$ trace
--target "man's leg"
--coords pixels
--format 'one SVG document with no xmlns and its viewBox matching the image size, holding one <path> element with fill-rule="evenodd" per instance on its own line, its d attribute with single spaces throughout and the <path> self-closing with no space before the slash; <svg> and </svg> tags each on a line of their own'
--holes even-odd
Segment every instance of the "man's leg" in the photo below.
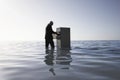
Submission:
<svg viewBox="0 0 120 80">
<path fill-rule="evenodd" d="M 49 43 L 49 42 L 46 38 L 45 40 L 45 48 L 48 49 Z"/>
<path fill-rule="evenodd" d="M 50 39 L 50 44 L 52 49 L 54 49 L 55 46 L 54 45 L 53 38 L 51 41 Z"/>
</svg>

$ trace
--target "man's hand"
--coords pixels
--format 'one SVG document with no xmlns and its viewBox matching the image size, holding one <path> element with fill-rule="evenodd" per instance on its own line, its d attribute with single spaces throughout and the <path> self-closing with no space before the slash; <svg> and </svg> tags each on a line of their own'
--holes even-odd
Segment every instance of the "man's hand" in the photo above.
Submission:
<svg viewBox="0 0 120 80">
<path fill-rule="evenodd" d="M 61 33 L 57 33 L 58 37 L 60 34 Z"/>
</svg>

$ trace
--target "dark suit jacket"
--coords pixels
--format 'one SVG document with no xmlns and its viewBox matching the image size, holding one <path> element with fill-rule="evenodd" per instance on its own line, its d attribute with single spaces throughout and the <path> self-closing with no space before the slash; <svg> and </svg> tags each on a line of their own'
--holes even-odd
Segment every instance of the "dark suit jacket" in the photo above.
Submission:
<svg viewBox="0 0 120 80">
<path fill-rule="evenodd" d="M 53 34 L 58 34 L 52 30 L 52 27 L 49 23 L 46 28 L 45 39 L 49 39 L 47 40 L 53 39 L 53 38 L 52 34 L 55 33 Z"/>
</svg>

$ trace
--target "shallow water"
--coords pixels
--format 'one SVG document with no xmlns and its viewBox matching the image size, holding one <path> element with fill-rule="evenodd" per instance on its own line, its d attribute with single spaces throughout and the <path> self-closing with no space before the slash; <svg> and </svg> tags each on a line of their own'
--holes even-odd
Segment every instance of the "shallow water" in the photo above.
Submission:
<svg viewBox="0 0 120 80">
<path fill-rule="evenodd" d="M 33 41 L 29 42 L 1 42 L 0 45 L 0 80 L 119 80 L 120 78 L 120 41 L 72 41 L 71 48 L 71 50 L 70 51 L 66 50 L 63 50 L 59 51 L 55 49 L 56 50 L 45 50 L 44 47 L 44 42 L 36 42 Z"/>
</svg>

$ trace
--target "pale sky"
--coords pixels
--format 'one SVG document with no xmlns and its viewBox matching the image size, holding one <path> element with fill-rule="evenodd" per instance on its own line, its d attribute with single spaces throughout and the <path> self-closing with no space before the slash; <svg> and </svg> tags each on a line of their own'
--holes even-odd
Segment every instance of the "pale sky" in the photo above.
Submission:
<svg viewBox="0 0 120 80">
<path fill-rule="evenodd" d="M 45 30 L 46 25 L 48 24 L 51 19 L 54 22 L 53 29 L 55 32 L 57 27 L 70 27 L 71 29 L 71 39 L 74 40 L 120 40 L 120 0 L 0 0 L 0 41 L 9 40 L 44 40 Z"/>
</svg>

